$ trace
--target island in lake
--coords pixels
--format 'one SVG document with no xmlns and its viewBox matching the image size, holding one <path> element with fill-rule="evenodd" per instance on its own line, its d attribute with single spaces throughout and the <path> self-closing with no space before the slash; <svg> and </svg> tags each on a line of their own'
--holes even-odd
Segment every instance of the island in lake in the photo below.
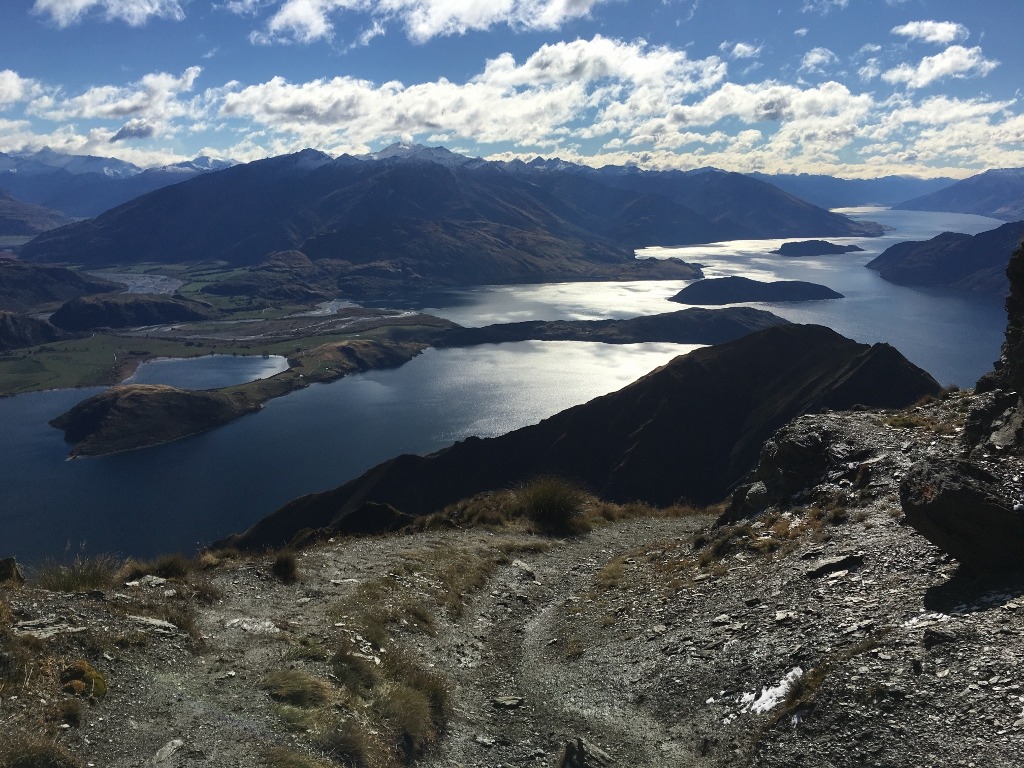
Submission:
<svg viewBox="0 0 1024 768">
<path fill-rule="evenodd" d="M 781 247 L 769 253 L 791 257 L 810 257 L 826 255 L 835 255 L 856 252 L 861 252 L 865 250 L 855 245 L 840 245 L 823 240 L 811 239 L 813 240 L 798 241 L 783 243 Z"/>
<path fill-rule="evenodd" d="M 844 296 L 823 285 L 802 281 L 785 281 L 765 282 L 739 276 L 699 280 L 687 286 L 669 300 L 690 305 L 720 305 L 745 302 L 790 302 L 835 299 L 844 298 Z"/>
</svg>

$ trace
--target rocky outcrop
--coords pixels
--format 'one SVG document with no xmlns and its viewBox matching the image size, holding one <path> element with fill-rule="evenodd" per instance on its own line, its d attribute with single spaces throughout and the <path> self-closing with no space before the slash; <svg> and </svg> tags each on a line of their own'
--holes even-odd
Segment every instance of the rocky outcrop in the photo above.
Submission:
<svg viewBox="0 0 1024 768">
<path fill-rule="evenodd" d="M 1024 569 L 1024 511 L 1015 511 L 1016 500 L 1007 497 L 1005 488 L 994 475 L 967 460 L 929 459 L 913 465 L 900 484 L 900 499 L 907 522 L 930 541 L 965 565 L 979 571 L 1007 571 Z"/>
<path fill-rule="evenodd" d="M 83 331 L 101 328 L 123 328 L 212 319 L 217 314 L 210 306 L 202 303 L 163 295 L 137 294 L 120 294 L 113 296 L 99 296 L 78 298 L 67 302 L 51 316 L 51 322 L 58 327 L 71 331 Z"/>
<path fill-rule="evenodd" d="M 576 479 L 606 499 L 668 505 L 683 498 L 699 504 L 721 500 L 753 465 L 764 441 L 777 429 L 800 413 L 856 406 L 901 407 L 939 389 L 938 383 L 887 345 L 863 346 L 821 326 L 786 325 L 751 334 L 731 343 L 701 349 L 678 358 L 622 390 L 568 410 L 536 424 L 493 439 L 470 438 L 430 456 L 398 456 L 337 489 L 295 500 L 224 544 L 251 548 L 284 544 L 303 528 L 334 530 L 366 502 L 384 503 L 406 514 L 423 515 L 482 491 L 506 487 L 536 475 L 557 474 Z"/>
<path fill-rule="evenodd" d="M 85 456 L 100 455 L 167 442 L 210 429 L 258 409 L 257 405 L 243 398 L 237 398 L 215 391 L 194 391 L 159 385 L 128 385 L 114 387 L 84 401 L 49 423 L 64 432 L 66 441 L 74 445 L 70 456 Z"/>
<path fill-rule="evenodd" d="M 559 321 L 532 321 L 499 324 L 475 328 L 459 328 L 446 331 L 433 345 L 440 347 L 455 347 L 529 340 L 565 340 L 625 344 L 643 342 L 661 342 L 703 344 L 715 344 L 734 340 L 749 333 L 789 322 L 769 312 L 746 307 L 736 307 L 720 310 L 694 308 L 621 320 Z"/>
<path fill-rule="evenodd" d="M 821 285 L 802 281 L 787 281 L 763 282 L 739 276 L 705 279 L 693 283 L 687 286 L 669 300 L 690 305 L 718 305 L 743 302 L 791 302 L 845 298 L 841 294 Z"/>
</svg>

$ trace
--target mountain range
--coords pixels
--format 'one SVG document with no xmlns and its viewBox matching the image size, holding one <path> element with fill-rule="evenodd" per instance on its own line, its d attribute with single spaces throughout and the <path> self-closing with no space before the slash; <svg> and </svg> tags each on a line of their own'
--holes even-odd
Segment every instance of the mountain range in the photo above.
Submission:
<svg viewBox="0 0 1024 768">
<path fill-rule="evenodd" d="M 855 406 L 900 407 L 940 390 L 935 380 L 886 344 L 861 345 L 819 325 L 780 325 L 745 336 L 735 341 L 701 349 L 677 358 L 621 390 L 567 410 L 537 424 L 491 439 L 470 438 L 429 456 L 399 455 L 336 489 L 299 498 L 223 544 L 253 549 L 284 544 L 305 528 L 352 533 L 376 519 L 382 524 L 409 515 L 424 515 L 482 491 L 505 488 L 537 475 L 557 474 L 579 481 L 605 499 L 667 505 L 683 499 L 700 504 L 721 500 L 754 464 L 764 441 L 776 429 L 800 413 Z"/>
<path fill-rule="evenodd" d="M 229 161 L 200 157 L 190 161 L 149 169 L 145 169 L 114 158 L 62 154 L 47 148 L 34 152 L 0 154 L 0 191 L 5 191 L 20 201 L 53 209 L 71 218 L 91 217 L 146 193 L 208 172 L 225 168 L 233 164 Z"/>
<path fill-rule="evenodd" d="M 789 193 L 814 204 L 829 209 L 835 208 L 878 205 L 891 206 L 908 200 L 937 192 L 955 183 L 955 179 L 943 177 L 928 179 L 906 176 L 891 176 L 869 179 L 848 179 L 812 174 L 775 174 L 751 173 L 752 177 L 771 184 Z"/>
<path fill-rule="evenodd" d="M 903 210 L 942 211 L 982 215 L 1009 221 L 1018 221 L 1024 218 L 1024 168 L 989 170 L 958 182 L 936 192 L 902 202 L 894 207 Z"/>
<path fill-rule="evenodd" d="M 69 219 L 61 212 L 18 200 L 0 189 L 0 235 L 13 236 L 32 236 L 68 223 Z"/>
<path fill-rule="evenodd" d="M 691 278 L 700 274 L 680 262 L 639 265 L 633 249 L 649 245 L 681 245 L 737 238 L 805 235 L 870 236 L 882 233 L 879 225 L 855 221 L 811 205 L 762 182 L 735 173 L 626 172 L 609 174 L 580 167 L 530 167 L 461 158 L 443 149 L 396 148 L 377 157 L 330 156 L 310 150 L 223 169 L 157 190 L 95 217 L 41 235 L 21 248 L 22 258 L 97 266 L 116 263 L 221 261 L 234 266 L 255 266 L 273 252 L 298 250 L 352 291 L 564 279 L 609 279 L 635 277 L 623 268 L 656 277 Z"/>
</svg>

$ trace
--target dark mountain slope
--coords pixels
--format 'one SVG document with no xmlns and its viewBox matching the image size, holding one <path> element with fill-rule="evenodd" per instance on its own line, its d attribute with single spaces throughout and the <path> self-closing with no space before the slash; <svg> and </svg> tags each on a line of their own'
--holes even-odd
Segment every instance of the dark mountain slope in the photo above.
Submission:
<svg viewBox="0 0 1024 768">
<path fill-rule="evenodd" d="M 58 227 L 68 222 L 68 218 L 58 211 L 53 210 L 19 200 L 0 189 L 0 235 L 21 236 L 31 236 Z"/>
<path fill-rule="evenodd" d="M 662 505 L 684 498 L 699 503 L 719 500 L 751 468 L 766 437 L 794 416 L 824 408 L 843 409 L 857 404 L 900 407 L 939 390 L 938 383 L 887 345 L 861 345 L 820 326 L 785 325 L 752 334 L 733 342 L 703 349 L 678 358 L 622 390 L 562 412 L 537 424 L 494 439 L 471 438 L 427 457 L 403 455 L 375 467 L 366 474 L 334 490 L 297 499 L 224 544 L 252 548 L 281 545 L 306 528 L 346 531 L 346 519 L 366 504 L 387 504 L 405 514 L 422 515 L 484 490 L 502 488 L 538 474 L 555 473 L 578 479 L 609 500 L 638 500 Z"/>
<path fill-rule="evenodd" d="M 97 296 L 81 297 L 70 300 L 60 307 L 50 318 L 54 326 L 71 331 L 83 331 L 101 328 L 126 328 L 178 322 L 211 319 L 217 314 L 207 305 L 194 301 L 162 295 L 136 294 L 119 294 L 110 296 Z"/>
<path fill-rule="evenodd" d="M 68 335 L 59 330 L 47 321 L 28 316 L 0 310 L 0 352 L 43 344 L 64 338 Z"/>
<path fill-rule="evenodd" d="M 24 263 L 18 260 L 0 259 L 0 309 L 23 312 L 39 305 L 61 302 L 80 296 L 125 289 L 123 285 L 65 268 Z"/>
<path fill-rule="evenodd" d="M 1011 253 L 1019 246 L 1024 235 L 1024 221 L 1007 224 L 974 236 L 957 233 L 945 232 L 927 241 L 909 241 L 895 244 L 867 264 L 868 268 L 875 270 L 886 280 L 901 285 L 950 287 L 1005 297 L 1009 287 L 1006 270 Z"/>
<path fill-rule="evenodd" d="M 903 210 L 943 211 L 982 215 L 1009 221 L 1024 219 L 1024 169 L 997 169 L 987 171 L 956 183 L 937 192 L 905 201 L 893 207 Z"/>
</svg>

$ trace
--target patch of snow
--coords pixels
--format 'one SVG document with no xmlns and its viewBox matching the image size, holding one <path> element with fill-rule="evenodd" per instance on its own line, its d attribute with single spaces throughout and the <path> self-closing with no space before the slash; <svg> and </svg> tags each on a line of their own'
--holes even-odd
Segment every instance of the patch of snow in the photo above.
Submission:
<svg viewBox="0 0 1024 768">
<path fill-rule="evenodd" d="M 805 673 L 798 665 L 785 675 L 776 685 L 762 688 L 760 695 L 755 698 L 753 694 L 744 694 L 740 702 L 745 704 L 744 709 L 755 714 L 763 714 L 773 709 L 783 701 L 795 682 Z"/>
</svg>

